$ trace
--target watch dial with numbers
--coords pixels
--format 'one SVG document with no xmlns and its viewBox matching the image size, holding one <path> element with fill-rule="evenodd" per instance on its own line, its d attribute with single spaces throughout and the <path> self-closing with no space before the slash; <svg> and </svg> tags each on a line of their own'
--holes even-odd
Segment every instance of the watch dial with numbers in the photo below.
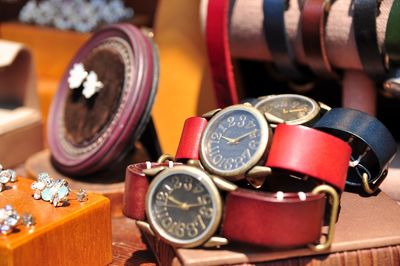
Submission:
<svg viewBox="0 0 400 266">
<path fill-rule="evenodd" d="M 245 173 L 262 159 L 267 149 L 270 137 L 270 132 L 268 124 L 263 115 L 254 107 L 243 105 L 234 105 L 223 110 L 214 115 L 208 124 L 206 129 L 203 134 L 201 142 L 200 156 L 203 166 L 210 172 L 224 177 L 230 180 L 238 180 L 243 178 Z"/>
<path fill-rule="evenodd" d="M 146 210 L 147 216 L 152 227 L 160 237 L 169 243 L 177 247 L 194 247 L 202 244 L 214 234 L 219 225 L 221 214 L 221 200 L 217 189 L 209 176 L 203 170 L 188 166 L 176 166 L 176 167 L 164 170 L 153 181 L 150 186 L 146 199 Z"/>
<path fill-rule="evenodd" d="M 270 122 L 279 123 L 284 122 L 292 125 L 303 124 L 315 118 L 319 114 L 320 108 L 317 102 L 307 97 L 301 95 L 291 94 L 284 94 L 280 95 L 272 95 L 261 99 L 255 106 L 257 108 L 263 113 L 265 113 L 267 118 Z"/>
</svg>

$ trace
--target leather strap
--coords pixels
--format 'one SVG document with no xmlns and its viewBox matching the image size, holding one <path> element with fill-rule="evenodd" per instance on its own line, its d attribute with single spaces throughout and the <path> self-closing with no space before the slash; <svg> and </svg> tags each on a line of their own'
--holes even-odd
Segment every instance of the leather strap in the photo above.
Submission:
<svg viewBox="0 0 400 266">
<path fill-rule="evenodd" d="M 385 40 L 384 44 L 386 53 L 389 58 L 390 62 L 396 65 L 400 64 L 400 32 L 399 28 L 400 22 L 400 1 L 394 0 L 390 11 L 387 23 L 385 36 Z"/>
<path fill-rule="evenodd" d="M 376 18 L 378 14 L 378 0 L 354 0 L 353 5 L 353 24 L 355 40 L 360 60 L 366 73 L 374 77 L 382 76 L 385 72 L 383 61 L 383 57 L 379 48 L 378 44 L 376 26 Z"/>
<path fill-rule="evenodd" d="M 351 149 L 349 145 L 340 139 L 320 131 L 307 127 L 298 125 L 294 126 L 291 125 L 279 124 L 275 130 L 271 148 L 265 165 L 269 167 L 285 170 L 314 178 L 327 183 L 333 186 L 340 191 L 344 190 L 348 166 L 350 161 Z"/>
<path fill-rule="evenodd" d="M 215 93 L 216 95 L 218 107 L 225 107 L 239 102 L 237 92 L 234 76 L 228 37 L 228 25 L 229 5 L 230 1 L 224 0 L 209 0 L 206 27 L 206 39 L 208 54 L 212 75 Z"/>
<path fill-rule="evenodd" d="M 284 193 L 284 199 L 278 200 L 276 196 L 278 194 L 250 191 L 252 190 L 239 189 L 229 193 L 226 198 L 222 228 L 222 235 L 231 240 L 271 247 L 282 248 L 300 246 L 312 243 L 318 241 L 320 237 L 324 214 L 326 198 L 322 195 L 312 195 L 307 192 L 305 201 L 300 199 L 297 193 Z"/>
<path fill-rule="evenodd" d="M 186 119 L 182 132 L 178 148 L 175 156 L 176 160 L 186 160 L 191 159 L 198 160 L 199 158 L 200 145 L 202 133 L 203 133 L 208 122 L 205 118 L 199 117 L 193 117 Z"/>
<path fill-rule="evenodd" d="M 273 60 L 279 71 L 280 71 L 285 75 L 297 81 L 304 81 L 312 75 L 307 69 L 299 65 L 296 61 L 291 47 L 287 37 L 284 15 L 286 8 L 286 1 L 280 0 L 263 0 L 263 12 L 264 14 L 263 27 L 265 38 Z"/>
<path fill-rule="evenodd" d="M 123 214 L 128 217 L 137 220 L 145 220 L 145 200 L 148 187 L 151 181 L 143 172 L 144 169 L 148 169 L 148 164 L 150 164 L 151 168 L 162 166 L 168 167 L 168 163 L 149 163 L 141 163 L 133 164 L 129 165 L 126 169 L 125 178 L 125 188 L 123 196 Z M 173 164 L 176 165 L 177 163 Z"/>
<path fill-rule="evenodd" d="M 335 78 L 336 74 L 328 59 L 325 41 L 325 25 L 327 14 L 326 10 L 328 5 L 326 0 L 305 0 L 302 11 L 301 20 L 301 29 L 303 48 L 309 66 L 315 74 L 330 78 Z"/>
<path fill-rule="evenodd" d="M 228 193 L 225 203 L 223 220 L 221 226 L 222 235 L 226 237 L 230 240 L 272 247 L 278 247 L 282 248 L 306 245 L 318 241 L 321 235 L 321 228 L 323 224 L 326 198 L 324 194 L 318 194 L 316 195 L 309 193 L 302 194 L 303 198 L 300 198 L 300 194 L 294 193 L 283 193 L 278 200 L 278 193 L 265 193 L 242 189 L 238 189 Z M 123 201 L 123 213 L 128 217 L 138 220 L 145 220 L 145 199 L 150 180 L 144 175 L 143 170 L 147 168 L 146 163 L 140 163 L 128 166 L 126 173 L 125 186 L 125 191 Z M 161 164 L 151 163 L 151 167 L 163 166 L 167 164 Z"/>
<path fill-rule="evenodd" d="M 357 110 L 342 108 L 333 108 L 322 117 L 313 127 L 325 131 L 342 139 L 348 142 L 352 137 L 355 140 L 349 141 L 353 151 L 353 160 L 355 160 L 366 151 L 366 153 L 360 162 L 361 167 L 359 171 L 354 171 L 354 168 L 349 168 L 347 180 L 347 185 L 361 187 L 361 181 L 360 177 L 361 171 L 366 170 L 370 173 L 369 183 L 376 181 L 388 167 L 396 152 L 397 148 L 395 140 L 387 128 L 377 119 L 363 112 Z M 369 147 L 369 151 L 365 150 Z"/>
</svg>

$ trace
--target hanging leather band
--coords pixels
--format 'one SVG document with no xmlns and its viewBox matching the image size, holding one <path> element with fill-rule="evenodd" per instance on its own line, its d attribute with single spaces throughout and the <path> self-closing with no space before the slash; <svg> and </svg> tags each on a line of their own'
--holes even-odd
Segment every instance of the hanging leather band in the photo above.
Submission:
<svg viewBox="0 0 400 266">
<path fill-rule="evenodd" d="M 200 145 L 202 133 L 203 133 L 208 122 L 207 119 L 200 117 L 193 117 L 186 119 L 182 132 L 178 148 L 175 156 L 176 160 L 186 160 L 191 159 L 198 160 L 199 158 Z"/>
<path fill-rule="evenodd" d="M 369 173 L 368 183 L 372 186 L 377 179 L 385 177 L 385 173 L 389 166 L 389 164 L 394 157 L 397 149 L 396 141 L 386 127 L 377 119 L 363 112 L 357 110 L 342 108 L 333 108 L 322 117 L 313 127 L 326 132 L 349 142 L 353 152 L 352 159 L 356 160 L 362 155 L 358 166 L 349 168 L 346 184 L 353 187 L 361 187 L 362 183 L 361 176 L 364 171 Z"/>
<path fill-rule="evenodd" d="M 384 76 L 385 70 L 383 57 L 379 48 L 378 44 L 376 26 L 376 18 L 378 14 L 378 4 L 379 0 L 354 0 L 353 5 L 353 25 L 355 40 L 360 60 L 366 73 L 376 78 Z"/>
<path fill-rule="evenodd" d="M 270 151 L 265 165 L 269 167 L 285 170 L 303 175 L 320 180 L 333 186 L 342 192 L 344 189 L 351 152 L 350 146 L 345 142 L 338 138 L 317 130 L 303 126 L 296 126 L 279 124 L 275 130 Z"/>
<path fill-rule="evenodd" d="M 231 60 L 231 55 L 229 45 L 228 17 L 229 13 L 229 1 L 225 0 L 209 0 L 206 27 L 206 39 L 208 55 L 212 74 L 214 88 L 217 100 L 218 107 L 225 107 L 239 102 L 234 77 L 233 68 Z"/>
<path fill-rule="evenodd" d="M 394 0 L 389 15 L 386 28 L 385 40 L 384 44 L 386 53 L 389 58 L 390 62 L 396 65 L 400 65 L 400 32 L 399 28 L 400 22 L 400 1 Z"/>
<path fill-rule="evenodd" d="M 225 203 L 223 220 L 221 224 L 221 228 L 222 236 L 226 237 L 230 240 L 272 247 L 282 248 L 300 246 L 317 242 L 320 238 L 321 234 L 321 228 L 323 224 L 326 200 L 325 193 L 318 194 L 308 193 L 281 193 L 279 198 L 277 193 L 267 193 L 259 192 L 243 189 L 237 189 L 228 193 Z M 143 170 L 148 168 L 145 162 L 128 166 L 126 174 L 126 183 L 123 204 L 123 211 L 126 216 L 138 220 L 145 220 L 145 198 L 150 180 L 144 175 Z M 152 163 L 151 167 L 165 166 L 165 164 L 160 164 Z"/>
<path fill-rule="evenodd" d="M 263 26 L 265 38 L 274 63 L 282 73 L 295 81 L 306 81 L 311 75 L 310 71 L 296 62 L 294 55 L 287 37 L 284 16 L 286 8 L 286 1 L 280 0 L 263 0 L 263 11 L 264 15 Z"/>
<path fill-rule="evenodd" d="M 324 0 L 305 0 L 302 11 L 301 20 L 301 29 L 303 48 L 309 66 L 315 74 L 330 78 L 335 78 L 336 74 L 328 59 L 325 43 L 325 25 L 327 14 L 327 10 L 330 6 L 330 1 Z"/>
</svg>

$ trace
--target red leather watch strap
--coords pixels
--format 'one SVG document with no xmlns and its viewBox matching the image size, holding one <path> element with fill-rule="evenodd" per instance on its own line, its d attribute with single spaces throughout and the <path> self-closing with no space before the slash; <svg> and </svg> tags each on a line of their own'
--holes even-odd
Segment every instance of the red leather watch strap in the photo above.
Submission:
<svg viewBox="0 0 400 266">
<path fill-rule="evenodd" d="M 325 34 L 326 8 L 329 3 L 325 0 L 305 0 L 302 11 L 301 20 L 301 30 L 304 53 L 307 59 L 308 64 L 314 73 L 326 77 L 334 78 L 336 75 L 329 61 L 325 44 Z"/>
<path fill-rule="evenodd" d="M 322 194 L 313 195 L 307 192 L 305 200 L 301 200 L 297 193 L 284 193 L 284 198 L 280 200 L 275 196 L 276 194 L 251 191 L 249 190 L 239 189 L 228 194 L 225 204 L 224 214 L 222 226 L 222 234 L 230 240 L 272 247 L 280 248 L 300 246 L 313 243 L 320 239 L 324 216 L 326 197 Z"/>
<path fill-rule="evenodd" d="M 130 218 L 137 220 L 145 220 L 145 200 L 148 187 L 151 181 L 143 172 L 144 169 L 147 169 L 147 163 L 138 163 L 130 165 L 126 168 L 125 181 L 125 190 L 123 196 L 123 211 L 124 215 Z M 151 167 L 168 166 L 168 163 L 151 163 Z"/>
<path fill-rule="evenodd" d="M 217 100 L 218 107 L 224 107 L 238 103 L 238 97 L 235 83 L 230 51 L 229 47 L 228 30 L 228 10 L 230 1 L 226 0 L 208 0 L 208 7 L 206 25 L 206 39 L 208 55 L 212 74 L 214 88 Z"/>
<path fill-rule="evenodd" d="M 199 160 L 199 154 L 201 138 L 203 132 L 208 122 L 205 118 L 199 117 L 193 117 L 186 119 L 182 132 L 178 148 L 175 156 L 176 160 L 188 159 L 192 159 Z"/>
<path fill-rule="evenodd" d="M 318 130 L 298 125 L 296 126 L 281 124 L 276 128 L 272 142 L 271 148 L 266 162 L 266 166 L 290 171 L 318 179 L 329 184 L 342 191 L 344 189 L 351 152 L 350 146 L 345 142 L 338 138 Z"/>
</svg>

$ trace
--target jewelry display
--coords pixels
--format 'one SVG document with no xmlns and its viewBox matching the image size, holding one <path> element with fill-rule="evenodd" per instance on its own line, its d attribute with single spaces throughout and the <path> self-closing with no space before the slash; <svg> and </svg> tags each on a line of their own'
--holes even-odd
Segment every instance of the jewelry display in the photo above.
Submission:
<svg viewBox="0 0 400 266">
<path fill-rule="evenodd" d="M 67 181 L 63 179 L 54 179 L 50 177 L 48 173 L 43 172 L 38 175 L 37 181 L 33 182 L 30 189 L 34 190 L 33 198 L 36 200 L 42 199 L 43 200 L 52 203 L 56 207 L 60 207 L 65 205 L 65 203 L 69 201 L 68 197 L 71 191 Z M 76 194 L 76 199 L 81 202 L 86 201 L 87 199 L 87 192 L 81 188 Z"/>
<path fill-rule="evenodd" d="M 42 25 L 53 26 L 62 30 L 74 30 L 80 32 L 88 32 L 103 24 L 109 24 L 132 18 L 134 14 L 133 9 L 125 6 L 122 0 L 113 0 L 109 1 L 103 0 L 92 0 L 88 1 L 82 0 L 69 1 L 55 0 L 38 1 L 34 0 L 30 0 L 20 11 L 19 18 L 22 22 Z"/>
</svg>

